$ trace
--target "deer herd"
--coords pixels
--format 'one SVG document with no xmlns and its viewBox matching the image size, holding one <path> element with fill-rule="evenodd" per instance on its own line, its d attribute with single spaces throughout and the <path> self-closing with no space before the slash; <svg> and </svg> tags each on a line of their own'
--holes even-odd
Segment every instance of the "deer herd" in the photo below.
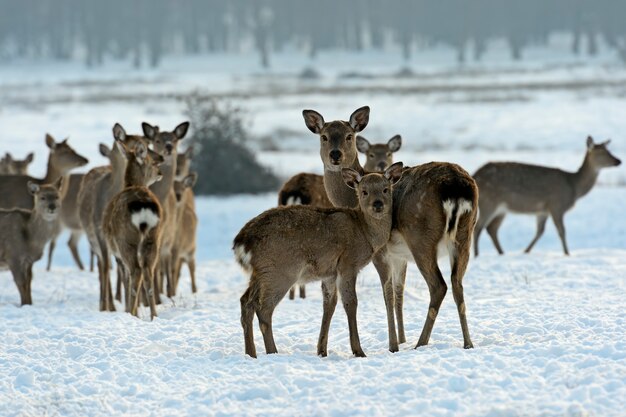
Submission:
<svg viewBox="0 0 626 417">
<path fill-rule="evenodd" d="M 608 141 L 596 144 L 589 136 L 582 165 L 577 172 L 511 162 L 487 163 L 472 176 L 455 163 L 433 162 L 407 168 L 392 159 L 403 143 L 398 134 L 384 144 L 372 144 L 360 134 L 369 123 L 370 107 L 361 107 L 346 120 L 327 121 L 315 110 L 303 110 L 305 126 L 319 138 L 323 176 L 301 172 L 287 181 L 278 193 L 278 206 L 250 220 L 235 237 L 233 245 L 236 260 L 249 277 L 249 284 L 240 301 L 245 353 L 256 358 L 252 319 L 257 317 L 267 353 L 277 353 L 272 330 L 273 310 L 288 292 L 292 300 L 298 288 L 300 297 L 305 298 L 305 284 L 321 280 L 323 312 L 316 354 L 326 357 L 330 324 L 339 296 L 347 316 L 351 351 L 357 357 L 365 356 L 358 337 L 356 284 L 358 272 L 372 261 L 380 279 L 387 316 L 389 350 L 395 353 L 406 340 L 403 313 L 403 296 L 408 262 L 414 262 L 427 284 L 430 299 L 423 328 L 416 347 L 427 344 L 448 288 L 438 264 L 438 257 L 447 256 L 450 263 L 452 292 L 461 325 L 464 349 L 473 347 L 467 322 L 463 283 L 473 240 L 476 257 L 480 234 L 485 227 L 499 254 L 503 253 L 497 234 L 507 212 L 536 215 L 537 233 L 526 249 L 528 253 L 543 234 L 548 217 L 555 223 L 564 251 L 568 255 L 563 215 L 595 185 L 600 169 L 622 163 L 607 150 Z M 123 304 L 125 311 L 137 316 L 140 305 L 148 306 L 153 319 L 163 296 L 175 297 L 183 264 L 188 264 L 192 292 L 196 293 L 195 262 L 197 220 L 193 188 L 198 176 L 190 171 L 193 148 L 178 152 L 178 144 L 188 134 L 189 122 L 184 122 L 168 132 L 143 122 L 141 135 L 129 135 L 120 124 L 114 124 L 112 145 L 100 144 L 99 152 L 111 162 L 80 175 L 70 172 L 89 163 L 65 141 L 58 142 L 48 134 L 45 139 L 49 152 L 46 176 L 34 179 L 27 173 L 33 154 L 20 161 L 7 152 L 0 163 L 0 269 L 10 269 L 23 305 L 31 303 L 32 264 L 42 257 L 45 246 L 49 246 L 47 265 L 49 271 L 57 238 L 65 228 L 70 232 L 69 249 L 79 269 L 85 269 L 76 245 L 84 233 L 90 245 L 91 270 L 96 265 L 100 287 L 99 310 L 115 311 L 115 299 Z M 111 278 L 112 256 L 116 261 L 115 292 Z M 359 163 L 358 152 L 365 154 L 365 165 Z"/>
</svg>

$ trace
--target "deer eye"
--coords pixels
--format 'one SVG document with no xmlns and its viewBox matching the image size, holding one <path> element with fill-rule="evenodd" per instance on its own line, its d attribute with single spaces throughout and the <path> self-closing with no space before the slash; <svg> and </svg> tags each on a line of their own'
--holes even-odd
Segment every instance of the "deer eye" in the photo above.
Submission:
<svg viewBox="0 0 626 417">
<path fill-rule="evenodd" d="M 375 155 L 372 153 L 370 153 L 369 156 L 370 158 L 374 158 Z"/>
<path fill-rule="evenodd" d="M 351 141 L 352 137 L 352 135 L 348 135 L 346 138 L 346 141 L 349 141 L 347 142 Z"/>
<path fill-rule="evenodd" d="M 386 156 L 387 154 L 387 157 L 389 157 L 393 154 L 391 152 L 387 152 Z"/>
<path fill-rule="evenodd" d="M 362 193 L 363 196 L 368 196 L 368 192 L 365 190 L 363 190 Z"/>
<path fill-rule="evenodd" d="M 321 137 L 322 141 L 327 142 L 328 140 L 327 136 L 326 135 L 322 135 Z"/>
<path fill-rule="evenodd" d="M 383 193 L 386 194 L 387 194 L 389 190 L 387 189 L 389 188 L 385 188 L 384 190 L 383 188 Z"/>
</svg>

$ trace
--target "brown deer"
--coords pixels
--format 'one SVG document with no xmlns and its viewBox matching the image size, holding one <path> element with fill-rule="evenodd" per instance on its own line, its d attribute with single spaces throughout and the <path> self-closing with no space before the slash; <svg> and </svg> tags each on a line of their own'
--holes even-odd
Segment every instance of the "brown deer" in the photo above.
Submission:
<svg viewBox="0 0 626 417">
<path fill-rule="evenodd" d="M 167 296 L 172 298 L 175 294 L 175 286 L 173 275 L 174 266 L 172 256 L 173 247 L 175 243 L 176 227 L 176 200 L 173 188 L 175 177 L 177 161 L 177 143 L 184 138 L 189 128 L 189 122 L 180 123 L 172 132 L 161 132 L 158 127 L 144 122 L 142 128 L 146 139 L 152 144 L 154 151 L 161 155 L 165 161 L 160 167 L 164 178 L 150 187 L 151 191 L 157 196 L 163 211 L 162 240 L 160 257 L 156 276 L 158 293 L 162 292 L 164 287 L 163 280 L 167 279 Z M 160 298 L 156 298 L 159 303 Z"/>
<path fill-rule="evenodd" d="M 30 181 L 36 184 L 48 184 L 55 183 L 59 178 L 67 175 L 72 169 L 86 165 L 88 160 L 74 151 L 67 143 L 67 139 L 61 142 L 56 142 L 53 137 L 48 134 L 46 137 L 46 144 L 50 150 L 46 176 L 40 179 L 25 175 L 16 175 L 0 176 L 0 208 L 23 208 L 29 210 L 33 208 L 33 196 L 29 191 L 27 184 Z M 64 181 L 60 192 L 63 197 L 67 191 L 67 185 L 68 181 Z"/>
<path fill-rule="evenodd" d="M 430 302 L 427 317 L 416 348 L 428 344 L 439 309 L 447 291 L 447 287 L 437 263 L 438 254 L 448 254 L 452 269 L 451 277 L 453 293 L 460 320 L 465 348 L 473 347 L 468 330 L 462 282 L 469 258 L 472 234 L 476 219 L 478 204 L 478 189 L 472 177 L 456 164 L 434 162 L 405 169 L 402 177 L 393 190 L 393 228 L 389 243 L 375 254 L 373 262 L 380 276 L 387 313 L 390 351 L 398 352 L 398 344 L 405 341 L 402 307 L 407 261 L 416 263 L 429 288 Z M 326 122 L 318 112 L 304 109 L 303 114 L 306 126 L 320 137 L 320 153 L 324 166 L 324 185 L 331 202 L 338 207 L 355 207 L 359 201 L 342 180 L 341 170 L 348 167 L 362 174 L 363 170 L 357 158 L 356 137 L 368 124 L 370 110 L 367 106 L 358 109 L 351 115 L 349 121 L 337 121 Z M 397 316 L 398 334 L 395 329 L 394 310 Z"/>
<path fill-rule="evenodd" d="M 279 192 L 279 206 L 285 206 L 297 204 L 308 205 L 319 207 L 334 207 L 328 198 L 324 187 L 323 176 L 309 173 L 300 173 L 290 178 L 281 188 Z M 366 155 L 365 172 L 382 172 L 393 163 L 393 153 L 400 149 L 402 142 L 400 135 L 397 135 L 389 140 L 387 144 L 378 144 L 370 145 L 369 141 L 362 137 L 357 137 L 357 149 Z M 306 298 L 306 291 L 304 285 L 299 285 L 299 294 L 300 298 Z M 295 288 L 291 288 L 289 294 L 289 299 L 295 299 Z"/>
<path fill-rule="evenodd" d="M 84 233 L 80 222 L 78 206 L 78 194 L 85 174 L 71 174 L 69 177 L 69 182 L 66 193 L 63 199 L 61 206 L 60 218 L 62 227 L 59 231 L 59 234 L 52 238 L 48 250 L 48 256 L 47 271 L 50 271 L 52 262 L 53 255 L 56 245 L 56 241 L 63 229 L 69 229 L 70 233 L 70 238 L 67 243 L 74 261 L 80 270 L 85 270 L 78 251 L 78 243 L 83 233 Z M 99 150 L 102 155 L 108 158 L 110 157 L 111 149 L 104 144 L 100 144 Z M 93 271 L 93 254 L 91 254 L 91 271 Z"/>
<path fill-rule="evenodd" d="M 115 139 L 110 155 L 111 165 L 93 168 L 84 177 L 78 193 L 78 207 L 80 223 L 88 239 L 91 250 L 96 256 L 100 286 L 100 311 L 115 311 L 110 281 L 110 253 L 102 229 L 102 220 L 104 209 L 110 200 L 123 189 L 126 160 L 119 147 L 118 143 L 123 143 L 127 149 L 133 150 L 136 145 L 144 143 L 143 136 L 127 135 L 123 127 L 116 123 L 113 128 L 113 135 Z"/>
<path fill-rule="evenodd" d="M 175 175 L 175 180 L 182 181 L 190 172 L 191 163 L 194 155 L 194 150 L 193 146 L 189 146 L 185 151 L 177 155 L 177 161 Z"/>
<path fill-rule="evenodd" d="M 537 216 L 537 228 L 536 235 L 525 250 L 526 254 L 530 252 L 543 233 L 547 219 L 551 217 L 556 227 L 565 254 L 569 256 L 564 223 L 564 216 L 574 205 L 577 200 L 587 194 L 593 187 L 602 168 L 621 165 L 621 161 L 611 154 L 607 148 L 609 141 L 596 144 L 590 135 L 586 141 L 587 148 L 583 163 L 577 172 L 567 172 L 559 169 L 513 162 L 489 163 L 480 168 L 474 175 L 480 190 L 479 208 L 480 214 L 474 233 L 474 247 L 475 257 L 479 254 L 478 242 L 481 233 L 485 226 L 499 254 L 504 253 L 498 239 L 497 233 L 507 212 L 531 214 Z"/>
<path fill-rule="evenodd" d="M 28 167 L 32 162 L 34 158 L 34 154 L 32 152 L 28 154 L 24 160 L 18 160 L 13 158 L 11 154 L 7 152 L 4 157 L 0 161 L 0 175 L 28 175 Z"/>
<path fill-rule="evenodd" d="M 296 283 L 321 280 L 324 300 L 324 309 L 317 349 L 317 355 L 327 356 L 328 331 L 337 301 L 337 286 L 348 318 L 351 349 L 356 357 L 366 357 L 360 344 L 357 326 L 357 298 L 355 289 L 357 273 L 371 261 L 373 255 L 388 242 L 392 226 L 392 186 L 397 183 L 402 174 L 402 163 L 396 163 L 387 169 L 384 174 L 376 173 L 363 175 L 352 169 L 342 169 L 341 174 L 346 186 L 353 190 L 358 201 L 358 208 L 322 208 L 307 206 L 292 206 L 275 208 L 265 212 L 248 222 L 235 238 L 233 248 L 238 262 L 250 276 L 249 286 L 241 298 L 241 323 L 244 331 L 245 353 L 256 358 L 252 326 L 255 312 L 264 338 L 266 353 L 277 353 L 272 330 L 272 317 L 274 309 L 290 288 Z"/>
<path fill-rule="evenodd" d="M 191 173 L 183 178 L 182 181 L 176 180 L 174 183 L 174 190 L 177 204 L 176 209 L 177 220 L 176 221 L 176 228 L 175 243 L 173 247 L 172 257 L 174 260 L 174 270 L 173 274 L 175 289 L 177 288 L 183 263 L 187 264 L 190 273 L 191 281 L 191 288 L 193 293 L 197 292 L 195 276 L 195 261 L 197 218 L 193 204 L 190 204 L 185 198 L 186 195 L 191 195 L 191 202 L 193 203 L 193 193 L 189 194 L 187 193 L 195 184 L 197 180 L 197 173 Z"/>
<path fill-rule="evenodd" d="M 377 144 L 371 145 L 368 140 L 361 136 L 357 136 L 356 143 L 358 151 L 366 155 L 366 162 L 363 168 L 366 172 L 382 172 L 393 163 L 393 153 L 397 152 L 401 147 L 402 143 L 402 139 L 400 135 L 395 135 L 385 144 Z"/>
<path fill-rule="evenodd" d="M 141 143 L 136 145 L 133 150 L 127 149 L 122 140 L 118 140 L 119 149 L 128 161 L 125 171 L 123 191 L 112 198 L 105 208 L 103 219 L 103 230 L 106 241 L 112 255 L 116 258 L 118 269 L 123 275 L 122 280 L 125 290 L 126 311 L 138 316 L 138 307 L 142 293 L 150 307 L 151 320 L 157 315 L 154 288 L 154 273 L 160 249 L 162 226 L 162 209 L 157 198 L 147 187 L 162 179 L 159 165 L 164 161 L 158 154 L 153 158 L 149 157 L 147 146 Z"/>
<path fill-rule="evenodd" d="M 42 257 L 44 247 L 59 227 L 59 211 L 61 200 L 59 190 L 63 179 L 61 176 L 54 185 L 45 184 L 41 185 L 31 181 L 27 182 L 27 190 L 34 198 L 34 205 L 32 210 L 18 208 L 10 209 L 0 209 L 0 257 L 0 269 L 9 267 L 21 297 L 21 305 L 32 304 L 31 285 L 33 276 L 32 269 L 33 263 Z"/>
</svg>

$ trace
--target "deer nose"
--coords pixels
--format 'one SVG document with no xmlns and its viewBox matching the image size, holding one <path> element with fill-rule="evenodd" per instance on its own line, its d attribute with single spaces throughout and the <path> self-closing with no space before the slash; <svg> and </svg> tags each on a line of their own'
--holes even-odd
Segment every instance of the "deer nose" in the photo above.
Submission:
<svg viewBox="0 0 626 417">
<path fill-rule="evenodd" d="M 57 207 L 56 208 L 56 204 L 52 203 L 51 202 L 48 206 L 48 209 L 51 211 L 55 211 Z"/>
<path fill-rule="evenodd" d="M 170 143 L 169 143 L 165 145 L 165 148 L 168 153 L 171 153 L 173 149 L 173 145 Z"/>
<path fill-rule="evenodd" d="M 387 166 L 385 162 L 381 162 L 377 165 L 378 171 L 382 171 L 381 172 L 385 170 Z"/>
<path fill-rule="evenodd" d="M 336 164 L 338 163 L 342 156 L 342 155 L 341 151 L 337 150 L 331 150 L 329 154 L 331 161 Z"/>
<path fill-rule="evenodd" d="M 381 200 L 377 200 L 373 202 L 373 208 L 375 212 L 380 212 L 383 210 L 384 204 Z"/>
<path fill-rule="evenodd" d="M 181 195 L 180 193 L 176 193 L 176 199 L 179 203 L 181 200 Z"/>
<path fill-rule="evenodd" d="M 621 160 L 617 158 L 615 158 L 616 160 L 616 165 L 614 166 L 618 166 L 621 165 Z"/>
</svg>

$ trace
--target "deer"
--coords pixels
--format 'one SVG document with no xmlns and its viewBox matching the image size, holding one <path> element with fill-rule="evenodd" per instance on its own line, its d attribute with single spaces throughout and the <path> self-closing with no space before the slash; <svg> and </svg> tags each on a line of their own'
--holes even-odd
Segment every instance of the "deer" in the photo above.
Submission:
<svg viewBox="0 0 626 417">
<path fill-rule="evenodd" d="M 29 210 L 33 208 L 34 200 L 26 184 L 30 181 L 38 185 L 55 183 L 61 177 L 65 177 L 72 169 L 84 166 L 88 163 L 88 159 L 80 155 L 67 143 L 67 139 L 57 142 L 51 135 L 47 134 L 45 140 L 50 152 L 48 160 L 47 171 L 44 178 L 36 178 L 26 175 L 16 175 L 0 176 L 0 208 L 23 208 Z M 67 180 L 63 182 L 60 192 L 63 197 L 67 191 Z"/>
<path fill-rule="evenodd" d="M 84 270 L 84 266 L 78 252 L 78 243 L 81 237 L 84 233 L 80 222 L 78 204 L 78 194 L 85 174 L 81 173 L 79 174 L 70 174 L 68 188 L 61 205 L 60 219 L 62 228 L 60 228 L 59 233 L 51 239 L 48 251 L 48 258 L 46 270 L 50 271 L 52 263 L 53 254 L 56 246 L 56 241 L 58 237 L 64 229 L 69 229 L 70 233 L 70 238 L 67 243 L 71 254 L 79 270 Z M 101 155 L 110 159 L 111 150 L 107 145 L 100 143 L 99 150 Z M 94 253 L 90 254 L 91 261 L 90 269 L 93 273 L 93 263 Z"/>
<path fill-rule="evenodd" d="M 158 199 L 148 187 L 163 178 L 158 166 L 163 162 L 163 158 L 157 154 L 149 158 L 147 145 L 141 143 L 136 145 L 133 150 L 127 149 L 122 140 L 116 138 L 121 152 L 127 160 L 124 178 L 124 189 L 111 199 L 104 210 L 102 227 L 107 244 L 118 265 L 118 271 L 122 272 L 125 291 L 126 311 L 138 317 L 138 307 L 142 294 L 149 305 L 151 320 L 157 316 L 153 278 L 160 250 L 163 213 Z"/>
<path fill-rule="evenodd" d="M 164 290 L 163 280 L 167 279 L 167 296 L 172 298 L 175 294 L 175 284 L 173 276 L 173 264 L 172 253 L 175 242 L 176 228 L 176 200 L 173 188 L 175 177 L 177 161 L 177 143 L 186 136 L 189 126 L 189 122 L 184 122 L 175 127 L 171 132 L 161 132 L 159 128 L 144 122 L 142 128 L 146 140 L 152 144 L 154 151 L 163 156 L 165 162 L 160 166 L 163 176 L 162 180 L 152 185 L 150 189 L 158 198 L 163 210 L 163 226 L 160 258 L 156 273 L 158 293 Z M 159 297 L 156 302 L 160 302 Z"/>
<path fill-rule="evenodd" d="M 0 161 L 0 175 L 28 175 L 28 167 L 34 159 L 34 155 L 32 152 L 27 155 L 25 159 L 21 160 L 15 159 L 14 160 L 11 154 L 7 152 L 4 157 Z"/>
<path fill-rule="evenodd" d="M 318 207 L 333 207 L 326 193 L 324 186 L 323 176 L 310 173 L 299 173 L 288 180 L 281 188 L 279 192 L 279 206 L 284 206 L 297 204 L 310 205 Z M 371 145 L 368 140 L 360 136 L 357 137 L 357 149 L 366 155 L 366 160 L 364 168 L 365 172 L 382 172 L 393 163 L 393 153 L 397 152 L 400 148 L 402 143 L 402 139 L 400 135 L 395 135 L 385 144 L 377 144 Z M 304 285 L 299 285 L 299 297 L 303 299 L 306 298 L 306 290 Z M 295 288 L 292 288 L 289 293 L 289 299 L 295 299 Z"/>
<path fill-rule="evenodd" d="M 354 191 L 358 204 L 355 208 L 323 208 L 299 205 L 274 208 L 263 213 L 248 222 L 234 239 L 233 248 L 237 261 L 249 276 L 249 285 L 240 300 L 245 353 L 256 359 L 253 331 L 253 315 L 257 315 L 267 354 L 277 353 L 272 330 L 272 315 L 276 306 L 295 283 L 322 280 L 323 304 L 323 315 L 317 347 L 317 355 L 327 357 L 328 330 L 336 305 L 338 288 L 348 320 L 351 350 L 355 357 L 365 357 L 358 335 L 356 281 L 358 272 L 370 262 L 375 253 L 387 244 L 391 234 L 393 204 L 392 193 L 402 174 L 402 163 L 398 162 L 389 167 L 384 173 L 363 174 L 345 167 L 340 173 L 346 186 Z"/>
<path fill-rule="evenodd" d="M 184 196 L 191 195 L 191 202 L 193 203 L 193 193 L 189 194 L 187 192 L 191 190 L 197 181 L 197 173 L 190 173 L 181 180 L 174 181 L 174 191 L 176 199 L 176 231 L 174 249 L 171 256 L 174 260 L 174 267 L 173 276 L 175 290 L 177 287 L 183 263 L 187 263 L 191 279 L 191 287 L 192 293 L 196 293 L 197 289 L 195 277 L 195 260 L 196 242 L 197 218 L 193 204 L 190 204 Z"/>
<path fill-rule="evenodd" d="M 385 144 L 377 144 L 371 145 L 369 141 L 362 136 L 357 136 L 356 141 L 357 150 L 366 155 L 366 161 L 363 168 L 366 172 L 383 171 L 393 163 L 393 153 L 397 152 L 402 147 L 402 139 L 400 135 L 395 135 Z"/>
<path fill-rule="evenodd" d="M 42 257 L 44 247 L 59 227 L 59 211 L 61 202 L 60 191 L 63 177 L 59 177 L 54 184 L 39 184 L 29 180 L 26 184 L 27 191 L 33 196 L 34 202 L 32 209 L 15 208 L 11 209 L 0 209 L 0 233 L 3 237 L 0 241 L 0 269 L 6 268 L 10 269 L 19 292 L 22 306 L 32 304 L 31 283 L 33 278 L 32 265 Z"/>
<path fill-rule="evenodd" d="M 472 233 L 476 220 L 478 205 L 478 189 L 474 180 L 465 170 L 456 164 L 441 162 L 432 162 L 404 169 L 402 177 L 394 187 L 393 196 L 393 227 L 389 241 L 373 256 L 373 263 L 379 275 L 386 307 L 390 352 L 397 352 L 399 343 L 405 343 L 403 312 L 403 297 L 407 262 L 415 262 L 428 286 L 430 299 L 427 315 L 420 337 L 415 348 L 428 344 L 440 307 L 447 292 L 447 287 L 437 263 L 438 257 L 448 255 L 451 266 L 452 290 L 460 321 L 463 338 L 463 347 L 468 349 L 473 347 L 468 328 L 462 281 L 469 261 Z M 354 111 L 348 121 L 338 120 L 326 122 L 320 113 L 313 110 L 303 110 L 304 123 L 310 131 L 320 138 L 320 153 L 324 168 L 324 184 L 328 197 L 335 207 L 355 207 L 358 203 L 357 197 L 342 179 L 342 169 L 349 168 L 361 173 L 365 172 L 357 159 L 356 137 L 369 123 L 370 107 L 364 106 Z M 395 328 L 397 315 L 398 334 Z"/>
<path fill-rule="evenodd" d="M 595 184 L 601 168 L 620 166 L 621 162 L 606 148 L 610 141 L 595 143 L 590 135 L 586 141 L 586 150 L 582 166 L 575 172 L 568 172 L 555 168 L 512 162 L 490 162 L 478 169 L 474 176 L 480 190 L 479 206 L 480 214 L 474 233 L 474 255 L 479 256 L 479 237 L 485 226 L 499 254 L 504 254 L 497 234 L 507 212 L 536 215 L 537 227 L 535 236 L 526 248 L 524 253 L 529 253 L 543 234 L 548 217 L 551 217 L 556 227 L 565 255 L 569 255 L 564 222 L 564 216 L 575 204 L 577 200 L 589 193 Z"/>
<path fill-rule="evenodd" d="M 96 255 L 99 283 L 100 281 L 100 296 L 99 307 L 100 311 L 115 311 L 110 280 L 110 253 L 102 229 L 102 221 L 104 210 L 109 201 L 123 189 L 126 160 L 118 144 L 123 143 L 127 149 L 134 150 L 134 147 L 144 143 L 143 137 L 138 135 L 128 135 L 120 124 L 116 123 L 113 127 L 114 142 L 109 156 L 111 164 L 107 166 L 95 167 L 84 176 L 78 194 L 78 210 L 80 223 L 88 239 L 91 250 Z"/>
</svg>

